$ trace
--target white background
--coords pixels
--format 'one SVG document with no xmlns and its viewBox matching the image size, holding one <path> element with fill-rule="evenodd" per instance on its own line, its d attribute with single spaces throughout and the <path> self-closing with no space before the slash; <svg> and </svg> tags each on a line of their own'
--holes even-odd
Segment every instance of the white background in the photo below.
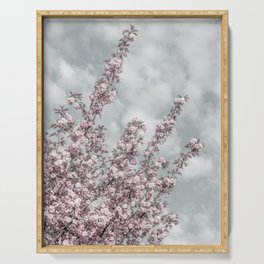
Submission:
<svg viewBox="0 0 264 264">
<path fill-rule="evenodd" d="M 69 0 L 31 0 L 23 1 L 13 0 L 5 1 L 1 0 L 0 33 L 0 166 L 1 181 L 0 186 L 0 262 L 5 264 L 22 263 L 67 263 L 71 264 L 88 263 L 128 263 L 141 262 L 154 264 L 159 263 L 213 263 L 226 262 L 236 264 L 251 263 L 263 263 L 263 248 L 264 222 L 263 197 L 264 175 L 263 171 L 264 157 L 263 151 L 264 147 L 264 90 L 263 83 L 264 69 L 263 65 L 264 57 L 264 3 L 260 0 L 180 0 L 159 0 L 155 1 L 145 0 L 103 0 L 99 1 Z M 230 253 L 226 255 L 113 255 L 96 256 L 88 255 L 36 255 L 35 238 L 35 199 L 36 169 L 35 165 L 36 155 L 36 113 L 35 109 L 36 99 L 36 68 L 35 45 L 36 36 L 35 17 L 35 9 L 229 9 L 230 41 L 230 190 Z"/>
</svg>

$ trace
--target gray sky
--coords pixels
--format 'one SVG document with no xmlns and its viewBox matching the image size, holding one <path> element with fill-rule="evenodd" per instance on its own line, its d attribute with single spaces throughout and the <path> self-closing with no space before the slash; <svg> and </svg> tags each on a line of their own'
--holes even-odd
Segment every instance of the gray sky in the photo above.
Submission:
<svg viewBox="0 0 264 264">
<path fill-rule="evenodd" d="M 140 20 L 122 19 L 116 20 L 108 19 L 45 19 L 45 40 L 44 53 L 45 70 L 44 74 L 45 84 L 44 92 L 45 100 L 45 126 L 49 125 L 54 119 L 53 109 L 59 104 L 64 104 L 70 92 L 82 92 L 89 105 L 89 97 L 95 82 L 100 76 L 103 71 L 104 60 L 110 57 L 112 53 L 116 51 L 116 44 L 121 37 L 123 28 L 132 24 L 136 26 L 139 31 L 139 35 L 135 42 L 131 45 L 129 57 L 125 59 L 124 68 L 118 88 L 118 100 L 104 109 L 102 122 L 108 129 L 107 140 L 110 147 L 114 147 L 120 136 L 126 123 L 133 117 L 137 117 L 143 120 L 147 126 L 146 141 L 152 136 L 155 126 L 168 112 L 175 96 L 188 94 L 191 98 L 178 120 L 173 134 L 163 146 L 160 154 L 172 162 L 183 149 L 190 137 L 199 138 L 205 145 L 200 157 L 192 160 L 179 179 L 175 188 L 169 199 L 169 209 L 180 216 L 181 224 L 174 228 L 162 243 L 167 244 L 220 244 L 220 171 L 219 166 L 220 152 L 220 20 L 216 19 L 150 19 Z"/>
</svg>

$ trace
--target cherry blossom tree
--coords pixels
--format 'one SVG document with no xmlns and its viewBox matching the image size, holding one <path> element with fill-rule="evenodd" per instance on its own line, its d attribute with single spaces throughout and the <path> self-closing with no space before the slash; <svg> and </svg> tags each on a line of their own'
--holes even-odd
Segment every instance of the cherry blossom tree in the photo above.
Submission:
<svg viewBox="0 0 264 264">
<path fill-rule="evenodd" d="M 122 38 L 118 41 L 117 50 L 105 63 L 103 74 L 95 84 L 94 90 L 90 96 L 90 103 L 87 108 L 81 93 L 70 93 L 67 101 L 71 110 L 62 105 L 55 109 L 57 120 L 45 134 L 44 150 L 44 240 L 46 245 L 58 244 L 69 245 L 87 244 L 91 245 L 102 244 L 126 245 L 149 244 L 159 244 L 173 226 L 178 224 L 179 220 L 177 215 L 169 211 L 167 203 L 168 196 L 174 188 L 177 178 L 190 159 L 198 156 L 203 145 L 198 139 L 192 138 L 186 145 L 186 152 L 182 153 L 171 164 L 160 155 L 160 147 L 172 133 L 175 124 L 185 105 L 189 100 L 188 96 L 180 97 L 175 99 L 169 112 L 157 126 L 153 135 L 146 148 L 142 151 L 146 129 L 145 123 L 137 118 L 132 119 L 126 126 L 121 137 L 113 150 L 109 151 L 105 138 L 107 129 L 100 122 L 103 110 L 105 106 L 114 102 L 117 95 L 115 85 L 119 82 L 120 76 L 123 71 L 123 63 L 129 52 L 129 46 L 135 40 L 138 31 L 132 24 L 128 29 L 124 29 Z M 79 117 L 75 120 L 69 112 L 74 111 L 79 112 Z"/>
</svg>

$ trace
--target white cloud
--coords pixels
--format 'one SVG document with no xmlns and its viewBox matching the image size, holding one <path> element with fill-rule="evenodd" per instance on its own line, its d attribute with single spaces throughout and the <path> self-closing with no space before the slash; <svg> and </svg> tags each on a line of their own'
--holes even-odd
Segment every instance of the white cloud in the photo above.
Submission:
<svg viewBox="0 0 264 264">
<path fill-rule="evenodd" d="M 210 159 L 202 156 L 191 159 L 189 162 L 189 164 L 184 170 L 184 174 L 182 178 L 188 180 L 199 177 L 213 177 L 214 175 L 213 173 L 214 169 L 213 164 L 211 159 Z"/>
<path fill-rule="evenodd" d="M 196 208 L 193 208 L 185 210 L 185 215 L 183 212 L 180 217 L 180 224 L 174 227 L 162 242 L 162 244 L 171 245 L 197 245 L 206 244 L 215 245 L 220 244 L 220 231 L 219 226 L 215 225 L 211 210 L 209 209 L 202 208 L 200 212 L 195 212 Z"/>
</svg>

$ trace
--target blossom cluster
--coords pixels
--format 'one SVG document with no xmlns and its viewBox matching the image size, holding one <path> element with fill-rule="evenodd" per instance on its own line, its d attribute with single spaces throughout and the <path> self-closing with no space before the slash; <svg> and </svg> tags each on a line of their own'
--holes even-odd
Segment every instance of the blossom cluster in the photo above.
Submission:
<svg viewBox="0 0 264 264">
<path fill-rule="evenodd" d="M 124 58 L 128 55 L 129 51 L 128 47 L 134 40 L 137 35 L 137 29 L 133 25 L 128 29 L 123 29 L 123 37 L 119 40 L 118 47 L 118 51 L 112 55 L 112 58 L 105 61 L 104 72 L 100 80 L 96 82 L 95 88 L 93 92 L 90 96 L 91 103 L 90 107 L 90 111 L 91 115 L 100 115 L 103 109 L 104 105 L 110 104 L 115 100 L 116 96 L 116 91 L 113 85 L 115 82 L 119 82 L 119 75 L 123 72 L 123 68 Z"/>
<path fill-rule="evenodd" d="M 61 106 L 54 110 L 58 118 L 45 135 L 44 151 L 44 241 L 46 245 L 60 244 L 65 245 L 78 245 L 85 244 L 94 245 L 103 244 L 118 245 L 159 244 L 175 224 L 179 224 L 179 217 L 174 213 L 170 212 L 167 205 L 166 198 L 175 186 L 177 178 L 189 159 L 199 155 L 203 145 L 198 139 L 192 138 L 185 147 L 189 149 L 171 164 L 163 157 L 159 155 L 160 147 L 172 133 L 177 117 L 181 114 L 184 105 L 188 100 L 187 96 L 176 98 L 170 111 L 156 127 L 155 132 L 142 154 L 146 129 L 145 123 L 137 118 L 132 119 L 126 126 L 115 148 L 110 153 L 105 138 L 107 129 L 99 122 L 104 106 L 115 101 L 116 95 L 115 83 L 119 82 L 119 77 L 123 70 L 124 59 L 128 54 L 128 48 L 137 35 L 137 30 L 133 25 L 123 31 L 123 37 L 119 40 L 117 52 L 113 54 L 112 58 L 105 61 L 104 71 L 100 79 L 96 82 L 94 90 L 90 96 L 90 104 L 87 108 L 80 93 L 70 93 L 67 101 L 73 112 L 78 110 L 81 116 L 74 119 L 68 108 Z"/>
</svg>

